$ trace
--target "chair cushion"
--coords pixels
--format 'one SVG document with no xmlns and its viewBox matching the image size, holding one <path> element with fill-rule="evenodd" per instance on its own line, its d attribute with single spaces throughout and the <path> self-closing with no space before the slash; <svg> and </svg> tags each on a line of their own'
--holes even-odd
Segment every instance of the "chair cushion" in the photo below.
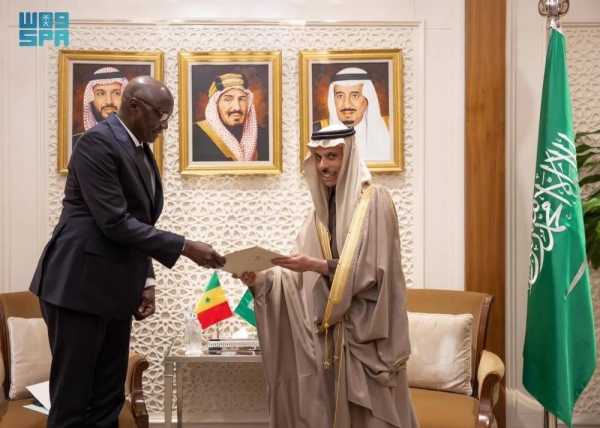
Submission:
<svg viewBox="0 0 600 428">
<path fill-rule="evenodd" d="M 51 355 L 46 324 L 42 318 L 33 318 L 29 319 L 14 317 L 10 317 L 7 322 L 8 326 L 11 356 L 10 381 L 9 399 L 19 399 L 32 397 L 26 387 L 35 384 L 49 380 L 51 361 Z"/>
<path fill-rule="evenodd" d="M 7 400 L 0 404 L 0 428 L 46 428 L 47 416 L 41 413 L 22 407 L 33 403 L 33 398 L 17 400 Z M 131 407 L 131 403 L 126 401 L 119 415 L 119 428 L 136 428 L 136 426 Z"/>
<path fill-rule="evenodd" d="M 472 428 L 476 426 L 479 404 L 475 398 L 460 394 L 414 388 L 410 388 L 410 392 L 417 417 L 421 428 Z"/>
<path fill-rule="evenodd" d="M 472 392 L 472 353 L 471 338 L 473 318 L 472 314 L 465 314 L 457 315 L 408 312 L 409 334 L 411 345 L 411 354 L 407 364 L 409 386 L 419 388 L 459 393 L 471 396 Z"/>
</svg>

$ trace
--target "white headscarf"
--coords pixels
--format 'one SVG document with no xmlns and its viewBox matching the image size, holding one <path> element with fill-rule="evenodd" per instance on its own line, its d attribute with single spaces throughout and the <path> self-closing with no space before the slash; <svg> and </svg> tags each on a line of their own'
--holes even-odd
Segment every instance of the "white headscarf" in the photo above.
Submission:
<svg viewBox="0 0 600 428">
<path fill-rule="evenodd" d="M 242 84 L 231 84 L 242 78 L 232 74 L 222 76 L 221 84 L 223 85 L 223 89 L 219 91 L 215 91 L 210 97 L 205 112 L 206 120 L 208 123 L 236 157 L 238 161 L 254 161 L 257 144 L 258 134 L 258 130 L 256 112 L 253 102 L 253 93 Z M 231 133 L 221 121 L 218 110 L 217 103 L 221 95 L 232 89 L 239 89 L 245 92 L 248 98 L 248 109 L 244 123 L 242 137 L 240 143 Z"/>
<path fill-rule="evenodd" d="M 329 87 L 328 104 L 331 124 L 343 124 L 338 117 L 335 102 L 334 85 L 347 86 L 353 86 L 358 84 L 362 84 L 362 95 L 366 97 L 368 101 L 368 106 L 360 123 L 355 126 L 357 142 L 364 160 L 388 160 L 392 157 L 390 152 L 391 146 L 390 134 L 387 126 L 381 115 L 379 103 L 376 91 L 372 81 L 369 75 L 365 70 L 354 67 L 350 67 L 339 71 L 335 76 Z M 365 75 L 364 79 L 356 75 Z M 348 78 L 340 77 L 348 74 Z"/>
<path fill-rule="evenodd" d="M 351 224 L 353 213 L 363 190 L 372 183 L 372 177 L 367 167 L 360 156 L 360 151 L 355 143 L 355 135 L 342 138 L 311 140 L 308 144 L 309 150 L 303 164 L 306 178 L 311 194 L 318 219 L 325 225 L 329 225 L 329 206 L 328 201 L 329 189 L 324 183 L 317 170 L 315 157 L 312 150 L 317 147 L 333 147 L 339 145 L 344 145 L 343 158 L 336 186 L 336 232 L 335 232 L 337 247 L 341 251 Z M 348 131 L 348 127 L 341 125 L 330 125 L 313 134 L 313 138 L 316 134 L 336 131 Z"/>
<path fill-rule="evenodd" d="M 84 128 L 86 131 L 98 123 L 93 113 L 91 104 L 94 99 L 94 93 L 93 88 L 97 85 L 106 85 L 114 83 L 119 83 L 122 85 L 121 90 L 123 90 L 129 81 L 118 69 L 111 67 L 106 67 L 97 70 L 94 73 L 91 80 L 87 84 L 84 94 L 83 105 L 83 114 Z"/>
</svg>

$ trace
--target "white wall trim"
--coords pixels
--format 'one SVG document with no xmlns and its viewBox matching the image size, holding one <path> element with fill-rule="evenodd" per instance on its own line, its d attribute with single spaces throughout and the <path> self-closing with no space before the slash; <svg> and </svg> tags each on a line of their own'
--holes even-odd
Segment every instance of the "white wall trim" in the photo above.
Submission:
<svg viewBox="0 0 600 428">
<path fill-rule="evenodd" d="M 455 251 L 449 257 L 455 259 L 450 268 L 453 271 L 450 276 L 455 282 L 448 284 L 448 288 L 464 292 L 466 286 L 465 279 L 466 274 L 465 253 L 465 221 L 466 217 L 465 208 L 465 168 L 466 162 L 465 152 L 466 130 L 466 18 L 466 1 L 456 3 L 456 21 L 461 29 L 460 40 L 457 57 L 463 59 L 455 70 L 456 75 L 453 76 L 455 93 L 453 95 L 460 113 L 460 119 L 456 121 L 452 134 L 455 141 L 459 142 L 459 148 L 453 151 L 453 156 L 448 164 L 464 172 L 460 176 L 456 175 L 457 182 L 451 186 L 455 191 L 455 197 L 460 199 L 459 208 L 454 210 L 455 218 L 449 223 L 456 226 L 449 233 L 451 241 L 457 243 Z"/>
<path fill-rule="evenodd" d="M 567 28 L 590 29 L 597 29 L 600 25 L 600 21 L 575 21 L 561 20 L 561 26 Z M 546 48 L 548 43 L 549 43 L 550 33 L 549 31 L 544 31 L 544 53 L 546 52 Z"/>
<path fill-rule="evenodd" d="M 9 49 L 8 2 L 2 1 L 0 4 L 0 24 L 2 27 L 0 30 L 0 91 L 3 95 L 0 102 L 0 136 L 1 140 L 0 145 L 0 292 L 4 292 L 9 291 L 10 271 L 9 212 L 9 203 L 10 179 L 9 169 L 10 149 L 8 116 L 9 106 L 9 87 L 8 80 L 9 72 Z"/>
<path fill-rule="evenodd" d="M 223 26 L 223 25 L 248 27 L 249 26 L 274 26 L 297 27 L 309 26 L 318 27 L 379 27 L 383 26 L 398 27 L 423 27 L 423 34 L 425 30 L 424 20 L 392 21 L 311 21 L 277 20 L 254 21 L 232 20 L 205 20 L 175 19 L 169 20 L 145 19 L 120 20 L 116 19 L 102 20 L 70 19 L 69 26 L 142 26 L 155 25 L 159 27 L 166 27 L 174 25 L 181 26 Z M 18 25 L 9 25 L 7 17 L 3 19 L 6 23 L 5 28 L 17 28 Z M 7 8 L 6 4 L 2 1 L 2 6 Z M 2 16 L 7 16 L 7 10 Z"/>
<path fill-rule="evenodd" d="M 584 27 L 582 28 L 591 27 L 599 27 L 600 25 L 600 21 L 593 20 L 587 21 L 579 20 L 581 21 L 571 21 L 567 18 L 565 18 L 561 20 L 561 24 L 564 26 L 577 28 Z"/>
<path fill-rule="evenodd" d="M 164 26 L 169 26 L 173 25 L 182 26 L 188 25 L 193 26 L 221 26 L 225 25 L 234 26 L 269 26 L 273 25 L 297 27 L 300 26 L 322 26 L 329 27 L 333 26 L 346 27 L 350 26 L 365 27 L 378 27 L 382 26 L 403 27 L 417 27 L 424 23 L 419 20 L 397 21 L 335 21 L 331 20 L 319 21 L 289 20 L 291 19 L 275 20 L 229 20 L 225 19 L 221 20 L 170 19 L 169 20 L 151 19 L 143 19 L 121 20 L 117 19 L 103 20 L 71 19 L 69 25 L 95 25 L 132 26 L 136 25 L 145 26 L 151 25 Z"/>
<path fill-rule="evenodd" d="M 50 226 L 48 220 L 50 217 L 50 205 L 48 200 L 49 188 L 49 181 L 48 172 L 50 163 L 48 143 L 50 140 L 50 135 L 48 111 L 48 102 L 40 103 L 41 107 L 39 120 L 40 126 L 38 136 L 38 169 L 39 173 L 38 188 L 38 225 L 37 236 L 40 247 L 40 255 L 42 249 L 47 243 L 50 236 Z M 49 72 L 48 68 L 49 54 L 48 49 L 41 49 L 39 58 L 40 62 L 40 73 L 38 73 L 38 79 L 42 78 L 39 87 L 40 95 L 40 99 L 47 100 L 50 98 L 50 90 L 47 76 Z"/>
<path fill-rule="evenodd" d="M 515 0 L 509 0 L 507 4 L 506 35 L 506 102 L 505 127 L 506 139 L 506 156 L 505 203 L 506 229 L 505 233 L 506 249 L 505 272 L 506 276 L 505 315 L 506 346 L 505 361 L 506 373 L 505 377 L 506 387 L 506 421 L 508 427 L 515 426 L 518 408 L 518 389 L 519 381 L 517 377 L 518 355 L 517 331 L 516 264 L 514 259 L 516 252 L 516 205 L 516 118 L 516 38 L 515 29 L 516 11 Z"/>
<path fill-rule="evenodd" d="M 419 46 L 415 49 L 419 55 L 417 66 L 418 79 L 416 84 L 417 88 L 415 99 L 416 107 L 416 122 L 415 127 L 416 131 L 413 172 L 414 176 L 413 227 L 413 286 L 416 288 L 425 288 L 426 283 L 425 266 L 425 161 L 425 69 L 426 65 L 425 56 L 426 43 L 425 30 L 425 22 L 421 21 L 418 25 L 418 34 Z"/>
<path fill-rule="evenodd" d="M 49 204 L 48 197 L 48 159 L 49 155 L 48 144 L 49 138 L 48 113 L 47 102 L 39 102 L 37 105 L 37 127 L 36 137 L 37 141 L 36 148 L 36 166 L 35 170 L 36 178 L 37 195 L 36 208 L 36 217 L 38 221 L 36 227 L 36 239 L 40 249 L 46 245 L 49 236 L 48 233 Z M 49 100 L 48 81 L 48 49 L 38 49 L 36 58 L 38 71 L 37 75 L 36 90 L 39 100 Z"/>
<path fill-rule="evenodd" d="M 595 27 L 600 27 L 600 21 L 570 21 L 565 18 L 560 21 L 562 27 L 573 28 L 593 29 Z M 545 58 L 547 51 L 547 46 L 549 42 L 550 35 L 550 31 L 546 27 L 546 22 L 542 17 L 543 25 L 542 23 L 543 33 L 544 36 L 543 41 L 542 50 Z"/>
</svg>

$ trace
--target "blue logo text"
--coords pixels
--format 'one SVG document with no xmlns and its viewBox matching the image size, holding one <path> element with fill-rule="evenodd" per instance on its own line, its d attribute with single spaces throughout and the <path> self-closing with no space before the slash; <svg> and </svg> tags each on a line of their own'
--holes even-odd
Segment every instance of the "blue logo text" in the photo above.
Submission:
<svg viewBox="0 0 600 428">
<path fill-rule="evenodd" d="M 20 46 L 43 46 L 46 41 L 53 41 L 55 46 L 69 46 L 69 12 L 19 12 L 19 34 Z"/>
</svg>

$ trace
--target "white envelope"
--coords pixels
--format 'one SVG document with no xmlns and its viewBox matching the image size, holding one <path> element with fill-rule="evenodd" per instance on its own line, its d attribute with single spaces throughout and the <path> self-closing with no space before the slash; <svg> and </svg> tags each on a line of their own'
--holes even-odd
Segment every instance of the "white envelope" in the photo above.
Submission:
<svg viewBox="0 0 600 428">
<path fill-rule="evenodd" d="M 50 410 L 51 405 L 50 401 L 49 390 L 49 381 L 44 382 L 32 385 L 26 387 L 35 398 L 43 405 L 45 409 Z"/>
<path fill-rule="evenodd" d="M 252 247 L 225 255 L 226 263 L 221 269 L 227 272 L 238 275 L 238 276 L 245 272 L 259 272 L 275 266 L 270 261 L 275 258 L 288 257 L 258 246 Z"/>
</svg>

